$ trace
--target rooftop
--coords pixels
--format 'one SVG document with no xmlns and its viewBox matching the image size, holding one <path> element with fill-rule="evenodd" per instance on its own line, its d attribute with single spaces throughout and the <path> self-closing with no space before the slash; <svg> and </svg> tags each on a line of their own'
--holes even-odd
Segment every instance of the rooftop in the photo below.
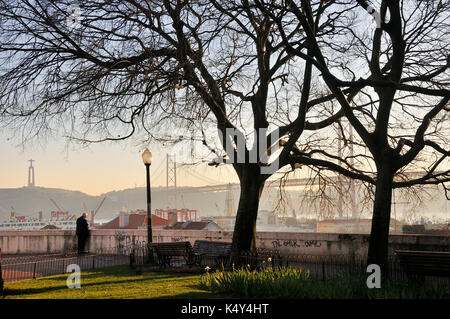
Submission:
<svg viewBox="0 0 450 319">
<path fill-rule="evenodd" d="M 123 227 L 119 227 L 119 216 L 107 223 L 100 227 L 100 229 L 136 229 L 147 226 L 147 215 L 142 213 L 128 214 L 128 222 L 127 226 Z M 152 223 L 152 227 L 160 227 L 168 225 L 169 221 L 154 215 L 152 215 L 151 219 Z"/>
<path fill-rule="evenodd" d="M 208 227 L 212 227 L 217 229 L 221 228 L 215 223 L 211 221 L 196 221 L 198 222 L 192 221 L 188 221 L 186 222 L 177 222 L 171 225 L 166 226 L 165 229 L 175 229 L 196 230 L 202 230 Z"/>
</svg>

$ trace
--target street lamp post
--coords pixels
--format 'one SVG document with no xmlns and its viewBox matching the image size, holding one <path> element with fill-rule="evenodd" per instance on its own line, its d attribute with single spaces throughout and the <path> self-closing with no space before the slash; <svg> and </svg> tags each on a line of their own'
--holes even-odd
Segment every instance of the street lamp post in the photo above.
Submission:
<svg viewBox="0 0 450 319">
<path fill-rule="evenodd" d="M 153 254 L 152 253 L 150 247 L 151 242 L 152 244 L 152 236 L 151 213 L 151 196 L 150 173 L 150 166 L 152 162 L 152 153 L 147 149 L 146 148 L 142 155 L 143 162 L 146 167 L 147 192 L 147 237 L 148 245 L 149 261 L 152 261 Z"/>
</svg>

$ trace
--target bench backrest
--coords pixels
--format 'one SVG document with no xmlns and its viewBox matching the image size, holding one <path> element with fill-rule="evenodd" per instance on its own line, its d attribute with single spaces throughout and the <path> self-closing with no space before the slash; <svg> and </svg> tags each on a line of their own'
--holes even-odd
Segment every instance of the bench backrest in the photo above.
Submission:
<svg viewBox="0 0 450 319">
<path fill-rule="evenodd" d="M 199 254 L 212 255 L 220 254 L 221 255 L 227 255 L 231 252 L 232 244 L 231 242 L 210 241 L 204 240 L 196 240 L 194 244 L 193 250 L 197 253 Z"/>
<path fill-rule="evenodd" d="M 150 245 L 151 247 L 155 249 L 156 253 L 161 256 L 187 256 L 193 253 L 192 247 L 189 241 L 185 241 L 183 242 L 174 242 L 158 243 L 154 243 Z"/>
<path fill-rule="evenodd" d="M 396 249 L 395 253 L 399 258 L 401 263 L 405 269 L 406 272 L 422 275 L 439 276 L 450 276 L 450 252 L 417 251 L 397 250 Z"/>
</svg>

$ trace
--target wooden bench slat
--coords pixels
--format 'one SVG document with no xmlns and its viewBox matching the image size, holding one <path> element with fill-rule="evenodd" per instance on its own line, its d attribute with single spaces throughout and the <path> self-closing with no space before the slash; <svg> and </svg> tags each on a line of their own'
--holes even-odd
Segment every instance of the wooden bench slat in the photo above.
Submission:
<svg viewBox="0 0 450 319">
<path fill-rule="evenodd" d="M 450 276 L 450 252 L 421 251 L 415 251 L 397 250 L 394 252 L 396 256 L 397 255 L 403 268 L 407 273 L 412 275 L 435 276 L 441 276 L 446 277 Z"/>
<path fill-rule="evenodd" d="M 161 264 L 165 266 L 170 266 L 171 259 L 174 257 L 183 257 L 188 265 L 192 265 L 196 263 L 200 265 L 201 262 L 204 257 L 214 258 L 217 264 L 223 263 L 226 258 L 231 254 L 232 242 L 225 242 L 201 240 L 196 240 L 193 247 L 189 241 L 179 242 L 175 242 L 153 243 L 148 246 L 153 248 Z"/>
<path fill-rule="evenodd" d="M 149 244 L 155 251 L 158 257 L 160 263 L 164 266 L 170 266 L 170 262 L 173 257 L 183 257 L 188 265 L 191 266 L 196 263 L 198 258 L 194 252 L 192 247 L 189 241 L 182 242 L 175 242 L 155 243 Z"/>
<path fill-rule="evenodd" d="M 226 258 L 228 258 L 231 253 L 232 243 L 230 242 L 213 241 L 203 240 L 196 240 L 194 244 L 193 249 L 196 253 L 204 258 L 213 258 L 218 265 L 224 262 Z"/>
</svg>

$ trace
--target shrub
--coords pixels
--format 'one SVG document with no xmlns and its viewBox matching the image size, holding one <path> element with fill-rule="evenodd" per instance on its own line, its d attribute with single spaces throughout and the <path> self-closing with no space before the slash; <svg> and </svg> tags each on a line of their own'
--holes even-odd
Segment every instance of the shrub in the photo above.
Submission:
<svg viewBox="0 0 450 319">
<path fill-rule="evenodd" d="M 239 268 L 231 271 L 216 271 L 212 273 L 208 272 L 200 278 L 200 286 L 204 289 L 220 293 L 224 293 L 241 297 L 269 298 L 271 297 L 286 298 L 290 297 L 294 292 L 297 296 L 302 293 L 303 285 L 308 282 L 309 272 L 298 269 L 287 268 L 275 270 L 271 268 L 259 270 L 251 270 L 250 267 Z"/>
<path fill-rule="evenodd" d="M 204 274 L 200 280 L 200 288 L 214 292 L 244 298 L 284 298 L 307 299 L 391 299 L 442 298 L 446 297 L 446 288 L 442 286 L 426 288 L 422 285 L 405 282 L 395 282 L 385 281 L 380 288 L 369 289 L 366 284 L 367 274 L 341 275 L 323 280 L 310 276 L 309 271 L 300 269 L 287 268 L 250 270 L 250 266 L 229 271 L 217 271 Z"/>
</svg>

